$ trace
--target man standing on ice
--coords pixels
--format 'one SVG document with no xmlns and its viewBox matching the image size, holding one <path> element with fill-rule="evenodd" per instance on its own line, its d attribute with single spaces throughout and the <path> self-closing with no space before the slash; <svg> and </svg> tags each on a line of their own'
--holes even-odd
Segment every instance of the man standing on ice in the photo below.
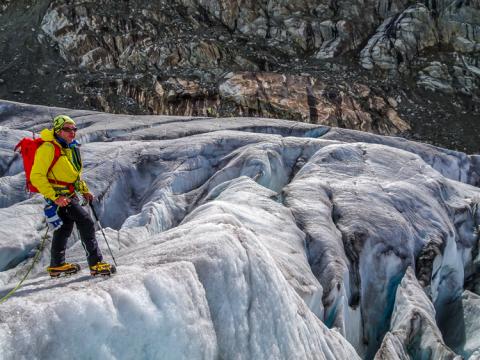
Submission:
<svg viewBox="0 0 480 360">
<path fill-rule="evenodd" d="M 87 202 L 91 202 L 93 197 L 84 181 L 80 178 L 82 167 L 79 145 L 75 138 L 77 129 L 74 122 L 69 116 L 61 115 L 54 118 L 53 123 L 53 129 L 45 129 L 41 131 L 40 135 L 44 143 L 40 145 L 36 151 L 33 165 L 30 176 L 31 183 L 44 196 L 47 203 L 45 211 L 49 225 L 54 228 L 51 250 L 51 262 L 47 270 L 52 277 L 56 277 L 62 274 L 70 274 L 75 273 L 80 269 L 79 264 L 65 263 L 65 253 L 68 239 L 72 232 L 75 223 L 80 234 L 82 244 L 85 250 L 90 270 L 92 275 L 108 275 L 114 271 L 114 267 L 104 261 L 95 236 L 94 223 L 88 212 L 81 206 L 79 195 L 83 196 Z"/>
</svg>

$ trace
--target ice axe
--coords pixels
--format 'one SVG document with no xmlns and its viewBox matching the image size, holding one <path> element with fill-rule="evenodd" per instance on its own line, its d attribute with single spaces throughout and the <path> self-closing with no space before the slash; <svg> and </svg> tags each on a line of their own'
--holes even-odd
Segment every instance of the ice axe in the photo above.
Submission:
<svg viewBox="0 0 480 360">
<path fill-rule="evenodd" d="M 97 223 L 101 231 L 107 245 L 107 246 L 112 258 L 115 265 L 117 268 L 117 264 L 116 262 L 113 254 L 108 242 L 105 234 L 102 227 L 100 222 L 93 205 L 92 201 L 89 201 L 89 204 Z"/>
</svg>

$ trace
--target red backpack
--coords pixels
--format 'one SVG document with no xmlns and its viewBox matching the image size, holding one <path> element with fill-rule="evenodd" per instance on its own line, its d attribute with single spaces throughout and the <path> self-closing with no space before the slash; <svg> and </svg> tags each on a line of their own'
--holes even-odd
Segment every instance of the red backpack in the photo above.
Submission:
<svg viewBox="0 0 480 360">
<path fill-rule="evenodd" d="M 40 138 L 32 139 L 33 138 L 24 137 L 15 147 L 15 151 L 20 148 L 20 152 L 23 159 L 23 163 L 26 177 L 26 187 L 30 192 L 37 193 L 39 192 L 37 188 L 32 185 L 30 179 L 31 170 L 33 165 L 36 151 L 45 141 Z M 48 173 L 53 167 L 61 155 L 61 150 L 59 146 L 53 142 L 48 141 L 53 144 L 55 151 L 53 160 L 47 172 Z"/>
</svg>

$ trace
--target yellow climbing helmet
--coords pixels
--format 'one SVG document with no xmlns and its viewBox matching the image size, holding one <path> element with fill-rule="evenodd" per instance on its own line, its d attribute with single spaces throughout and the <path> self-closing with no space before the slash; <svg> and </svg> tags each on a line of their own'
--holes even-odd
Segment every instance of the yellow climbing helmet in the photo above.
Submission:
<svg viewBox="0 0 480 360">
<path fill-rule="evenodd" d="M 73 119 L 66 115 L 58 115 L 60 116 L 56 116 L 53 120 L 53 130 L 56 132 L 60 131 L 63 127 L 65 123 L 69 123 L 70 124 L 75 125 L 75 123 Z"/>
</svg>

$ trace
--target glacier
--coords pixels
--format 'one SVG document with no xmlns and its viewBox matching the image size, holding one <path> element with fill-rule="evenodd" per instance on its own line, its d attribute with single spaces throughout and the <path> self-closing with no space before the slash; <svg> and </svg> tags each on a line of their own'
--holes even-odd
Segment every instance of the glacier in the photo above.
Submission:
<svg viewBox="0 0 480 360">
<path fill-rule="evenodd" d="M 52 116 L 64 113 L 76 119 L 84 162 L 84 178 L 98 199 L 94 205 L 118 264 L 118 273 L 110 278 L 91 278 L 85 270 L 73 276 L 51 280 L 44 271 L 49 262 L 48 244 L 24 285 L 0 306 L 0 359 L 92 358 L 123 359 L 375 359 L 480 358 L 480 264 L 479 243 L 480 221 L 480 157 L 394 137 L 387 137 L 357 131 L 275 119 L 253 118 L 213 118 L 121 115 L 29 105 L 0 100 L 0 299 L 16 285 L 30 266 L 46 227 L 42 214 L 43 198 L 25 193 L 22 161 L 12 148 L 22 138 L 49 126 Z M 86 267 L 85 254 L 76 233 L 68 243 L 67 258 Z M 100 231 L 96 236 L 107 259 L 109 254 Z"/>
</svg>

